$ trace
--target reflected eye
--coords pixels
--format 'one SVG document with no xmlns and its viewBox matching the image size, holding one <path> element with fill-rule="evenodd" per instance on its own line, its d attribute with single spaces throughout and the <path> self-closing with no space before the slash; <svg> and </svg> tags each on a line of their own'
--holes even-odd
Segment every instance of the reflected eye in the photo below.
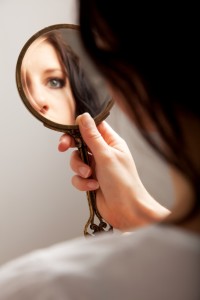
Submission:
<svg viewBox="0 0 200 300">
<path fill-rule="evenodd" d="M 57 78 L 51 78 L 53 79 L 49 79 L 47 83 L 47 86 L 51 88 L 56 89 L 61 88 L 65 86 L 65 80 Z"/>
</svg>

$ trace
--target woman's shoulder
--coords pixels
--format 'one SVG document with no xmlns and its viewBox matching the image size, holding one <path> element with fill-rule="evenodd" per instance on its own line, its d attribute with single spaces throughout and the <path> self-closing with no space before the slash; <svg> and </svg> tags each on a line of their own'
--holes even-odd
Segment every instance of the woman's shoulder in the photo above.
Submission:
<svg viewBox="0 0 200 300">
<path fill-rule="evenodd" d="M 200 254 L 200 238 L 187 232 L 183 231 L 172 226 L 165 226 L 164 225 L 146 227 L 130 232 L 123 234 L 105 234 L 92 238 L 79 238 L 43 249 L 31 253 L 5 265 L 0 268 L 0 300 L 8 300 L 41 299 L 37 295 L 45 295 L 42 299 L 47 299 L 51 296 L 54 299 L 70 299 L 69 294 L 74 299 L 148 299 L 198 299 L 194 297 L 200 284 L 197 281 L 200 276 L 198 265 Z M 168 290 L 167 295 L 163 294 L 163 289 Z M 18 299 L 16 295 L 20 295 Z"/>
</svg>

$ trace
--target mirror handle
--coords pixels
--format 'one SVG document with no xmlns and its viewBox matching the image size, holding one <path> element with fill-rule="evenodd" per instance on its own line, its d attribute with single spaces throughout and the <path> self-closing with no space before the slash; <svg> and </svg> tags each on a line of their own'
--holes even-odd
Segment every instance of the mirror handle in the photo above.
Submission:
<svg viewBox="0 0 200 300">
<path fill-rule="evenodd" d="M 94 191 L 86 191 L 89 208 L 90 214 L 90 215 L 88 220 L 84 228 L 84 235 L 86 236 L 91 235 L 89 236 L 94 236 L 98 233 L 108 231 L 113 231 L 113 227 L 109 224 L 104 221 L 101 216 L 98 210 L 96 203 L 96 192 Z M 78 136 L 74 137 L 74 138 L 77 149 L 78 148 L 82 161 L 89 165 L 89 157 L 87 145 L 84 142 L 81 136 L 77 137 Z M 95 223 L 95 219 L 97 219 L 98 224 Z M 90 233 L 90 230 L 94 232 Z"/>
</svg>

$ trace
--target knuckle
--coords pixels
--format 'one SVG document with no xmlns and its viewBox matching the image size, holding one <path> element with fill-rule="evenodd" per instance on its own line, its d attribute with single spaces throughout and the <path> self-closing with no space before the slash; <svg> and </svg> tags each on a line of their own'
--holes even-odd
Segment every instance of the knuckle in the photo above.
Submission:
<svg viewBox="0 0 200 300">
<path fill-rule="evenodd" d="M 86 191 L 83 179 L 81 178 L 77 175 L 76 175 L 72 177 L 71 182 L 74 187 L 80 191 Z"/>
<path fill-rule="evenodd" d="M 87 133 L 87 137 L 90 139 L 95 140 L 97 140 L 101 138 L 101 135 L 98 131 L 94 130 L 95 131 L 91 131 Z"/>
</svg>

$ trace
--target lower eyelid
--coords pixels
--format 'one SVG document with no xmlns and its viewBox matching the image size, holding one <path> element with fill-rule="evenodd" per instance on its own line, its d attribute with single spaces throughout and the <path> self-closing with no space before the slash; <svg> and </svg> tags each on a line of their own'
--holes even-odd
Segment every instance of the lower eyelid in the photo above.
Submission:
<svg viewBox="0 0 200 300">
<path fill-rule="evenodd" d="M 51 83 L 53 80 L 57 81 L 57 84 L 60 85 L 54 88 L 63 88 L 61 87 L 65 86 L 65 80 L 56 78 L 50 78 L 52 79 L 48 79 L 46 82 L 46 85 L 51 87 L 53 88 L 53 86 L 51 84 Z"/>
</svg>

